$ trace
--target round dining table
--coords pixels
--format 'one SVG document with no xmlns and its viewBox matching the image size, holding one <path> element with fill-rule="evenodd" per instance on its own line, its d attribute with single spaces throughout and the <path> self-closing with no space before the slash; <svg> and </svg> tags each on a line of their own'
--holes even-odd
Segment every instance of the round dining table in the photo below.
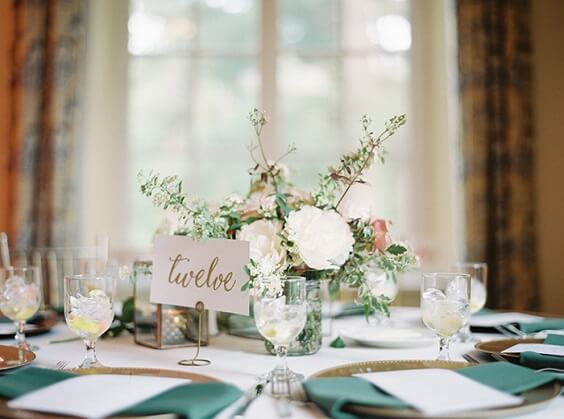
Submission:
<svg viewBox="0 0 564 419">
<path fill-rule="evenodd" d="M 185 371 L 207 375 L 235 385 L 244 390 L 250 389 L 256 382 L 258 376 L 274 367 L 275 357 L 267 353 L 262 341 L 234 336 L 224 333 L 211 337 L 209 345 L 201 348 L 200 357 L 210 360 L 210 365 L 198 367 L 187 367 L 178 365 L 178 361 L 192 357 L 196 349 L 188 347 L 160 350 L 141 346 L 135 343 L 132 335 L 125 333 L 118 337 L 100 339 L 97 345 L 98 359 L 108 367 L 152 368 Z M 349 363 L 365 361 L 396 360 L 428 360 L 437 358 L 438 342 L 420 347 L 388 349 L 362 346 L 347 340 L 345 348 L 333 348 L 328 344 L 345 328 L 365 325 L 364 316 L 351 316 L 332 320 L 331 328 L 333 336 L 324 338 L 322 349 L 314 355 L 289 357 L 289 367 L 307 377 L 321 370 Z M 76 366 L 80 363 L 85 352 L 83 342 L 76 341 L 59 342 L 74 337 L 64 322 L 60 322 L 47 333 L 29 338 L 32 344 L 39 347 L 34 365 L 55 369 L 58 363 L 69 368 Z M 263 393 L 246 410 L 245 417 L 261 419 L 278 417 L 277 401 Z M 394 307 L 392 311 L 391 320 L 394 324 L 407 325 L 411 327 L 424 327 L 420 319 L 419 309 L 412 307 Z M 518 416 L 523 419 L 564 418 L 564 397 L 560 396 L 542 410 Z M 290 407 L 293 418 L 319 418 L 326 417 L 322 411 L 311 403 L 292 403 Z M 463 354 L 473 349 L 474 343 L 454 343 L 450 347 L 452 361 L 464 361 Z M 476 336 L 480 339 L 501 339 L 503 335 L 484 334 Z M 229 417 L 235 407 L 230 406 L 217 417 Z"/>
</svg>

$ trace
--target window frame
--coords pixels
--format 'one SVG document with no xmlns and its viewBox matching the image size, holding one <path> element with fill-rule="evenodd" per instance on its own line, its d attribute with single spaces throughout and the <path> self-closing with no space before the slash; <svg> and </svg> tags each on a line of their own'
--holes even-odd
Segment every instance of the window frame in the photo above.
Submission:
<svg viewBox="0 0 564 419">
<path fill-rule="evenodd" d="M 423 209 L 411 211 L 408 223 L 409 240 L 431 260 L 427 267 L 443 266 L 461 255 L 462 232 L 452 226 L 461 225 L 460 206 L 456 191 L 456 168 L 441 161 L 448 155 L 456 157 L 455 142 L 448 138 L 458 135 L 456 129 L 458 122 L 456 112 L 448 111 L 447 116 L 441 115 L 446 103 L 452 104 L 456 93 L 449 77 L 440 78 L 446 74 L 445 60 L 437 58 L 447 51 L 446 23 L 452 8 L 452 0 L 443 0 L 429 4 L 412 0 L 411 5 L 412 42 L 411 51 L 411 109 L 407 112 L 409 123 L 406 127 L 413 138 L 413 145 L 405 163 L 411 165 L 413 171 L 409 207 Z M 98 231 L 110 231 L 114 249 L 129 252 L 126 227 L 128 209 L 123 203 L 124 194 L 134 192 L 126 190 L 127 178 L 127 96 L 128 64 L 131 56 L 127 48 L 127 21 L 129 17 L 129 2 L 116 2 L 104 0 L 89 4 L 89 26 L 85 93 L 83 165 L 81 173 L 81 241 L 89 243 Z M 261 75 L 260 106 L 272 116 L 265 132 L 271 140 L 265 144 L 267 153 L 277 156 L 282 150 L 278 130 L 277 63 L 281 50 L 278 45 L 277 20 L 279 0 L 260 0 L 260 43 L 256 52 L 230 53 L 235 57 L 258 56 Z M 225 56 L 228 51 L 210 50 L 204 54 L 198 47 L 190 50 L 189 56 L 193 58 Z M 365 55 L 367 50 L 345 49 L 338 45 L 337 53 L 329 56 L 343 56 Z M 341 119 L 346 105 L 346 93 L 341 91 L 338 114 Z M 329 55 L 308 49 L 300 54 L 320 58 Z M 339 66 L 340 87 L 344 89 L 342 66 Z M 339 41 L 342 45 L 342 19 L 339 19 Z M 435 213 L 436 203 L 445 203 L 444 209 Z M 120 205 L 100 205 L 100 202 L 120 202 Z M 342 131 L 346 124 L 341 120 L 338 125 Z M 118 101 L 108 100 L 107 93 Z M 446 183 L 439 180 L 451 179 Z"/>
</svg>

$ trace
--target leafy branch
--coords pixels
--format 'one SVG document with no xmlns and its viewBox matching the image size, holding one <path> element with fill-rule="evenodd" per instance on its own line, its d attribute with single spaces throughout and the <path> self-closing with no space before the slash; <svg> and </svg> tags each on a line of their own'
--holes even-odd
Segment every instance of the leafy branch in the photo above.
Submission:
<svg viewBox="0 0 564 419">
<path fill-rule="evenodd" d="M 360 141 L 360 147 L 356 150 L 343 156 L 340 161 L 340 165 L 336 168 L 332 167 L 329 168 L 329 173 L 321 177 L 318 191 L 314 196 L 316 204 L 321 207 L 338 207 L 354 183 L 364 182 L 361 177 L 374 161 L 377 154 L 383 162 L 384 151 L 383 146 L 384 142 L 394 134 L 406 121 L 405 115 L 399 115 L 391 118 L 385 123 L 385 128 L 379 135 L 375 135 L 369 128 L 372 122 L 371 118 L 366 115 L 361 118 L 364 134 Z M 333 206 L 335 199 L 335 195 L 342 187 L 344 190 Z"/>
<path fill-rule="evenodd" d="M 211 209 L 206 203 L 196 203 L 188 204 L 186 195 L 183 191 L 182 182 L 178 176 L 167 176 L 162 178 L 157 174 L 150 172 L 146 177 L 141 170 L 138 175 L 138 181 L 140 184 L 140 190 L 143 195 L 151 199 L 154 205 L 165 210 L 170 209 L 178 214 L 179 221 L 182 227 L 178 229 L 177 234 L 182 234 L 187 235 L 195 239 L 214 238 L 228 238 L 229 225 L 226 219 L 219 214 Z"/>
</svg>

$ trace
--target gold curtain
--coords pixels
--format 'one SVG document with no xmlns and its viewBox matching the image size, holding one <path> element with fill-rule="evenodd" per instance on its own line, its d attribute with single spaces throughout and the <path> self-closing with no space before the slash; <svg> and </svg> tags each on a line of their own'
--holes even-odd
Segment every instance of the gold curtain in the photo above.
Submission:
<svg viewBox="0 0 564 419">
<path fill-rule="evenodd" d="M 531 97 L 531 60 L 530 5 L 528 0 L 457 0 L 460 90 L 462 106 L 463 137 L 462 144 L 464 171 L 467 260 L 487 261 L 489 267 L 488 306 L 499 308 L 537 309 L 539 280 L 536 264 L 533 164 L 533 131 Z"/>
<path fill-rule="evenodd" d="M 86 4 L 83 0 L 0 0 L 0 156 L 0 231 L 7 231 L 14 246 L 21 248 L 42 247 L 64 244 L 73 235 L 73 191 L 76 177 L 74 167 L 75 145 L 78 134 L 78 109 L 84 57 Z"/>
</svg>

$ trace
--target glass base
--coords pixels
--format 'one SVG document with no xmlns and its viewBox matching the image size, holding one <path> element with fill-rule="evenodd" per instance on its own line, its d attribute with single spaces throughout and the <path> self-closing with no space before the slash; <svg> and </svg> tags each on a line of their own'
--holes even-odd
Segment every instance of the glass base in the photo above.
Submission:
<svg viewBox="0 0 564 419">
<path fill-rule="evenodd" d="M 28 340 L 23 343 L 18 342 L 14 342 L 8 346 L 16 347 L 25 350 L 29 351 L 34 352 L 38 351 L 40 348 L 39 346 L 31 344 Z"/>
<path fill-rule="evenodd" d="M 463 343 L 475 343 L 479 341 L 471 332 L 469 327 L 468 326 L 464 328 L 459 332 L 459 333 L 452 338 L 453 343 L 454 342 Z"/>
<path fill-rule="evenodd" d="M 288 370 L 287 377 L 282 377 L 278 375 L 276 369 L 270 371 L 259 376 L 258 380 L 262 382 L 270 382 L 276 379 L 278 380 L 282 380 L 286 379 L 290 382 L 302 383 L 304 381 L 305 377 L 303 374 L 297 373 L 289 369 Z"/>
<path fill-rule="evenodd" d="M 80 369 L 99 368 L 106 367 L 99 362 L 97 357 L 95 348 L 96 340 L 91 341 L 85 340 L 86 350 L 86 355 L 82 362 L 78 367 Z"/>
<path fill-rule="evenodd" d="M 87 357 L 82 361 L 82 363 L 76 368 L 82 369 L 101 368 L 106 367 L 96 359 L 93 360 Z"/>
<path fill-rule="evenodd" d="M 480 341 L 480 340 L 475 337 L 471 334 L 470 335 L 466 335 L 458 334 L 460 335 L 456 335 L 452 340 L 453 342 L 462 343 L 476 343 Z"/>
</svg>

